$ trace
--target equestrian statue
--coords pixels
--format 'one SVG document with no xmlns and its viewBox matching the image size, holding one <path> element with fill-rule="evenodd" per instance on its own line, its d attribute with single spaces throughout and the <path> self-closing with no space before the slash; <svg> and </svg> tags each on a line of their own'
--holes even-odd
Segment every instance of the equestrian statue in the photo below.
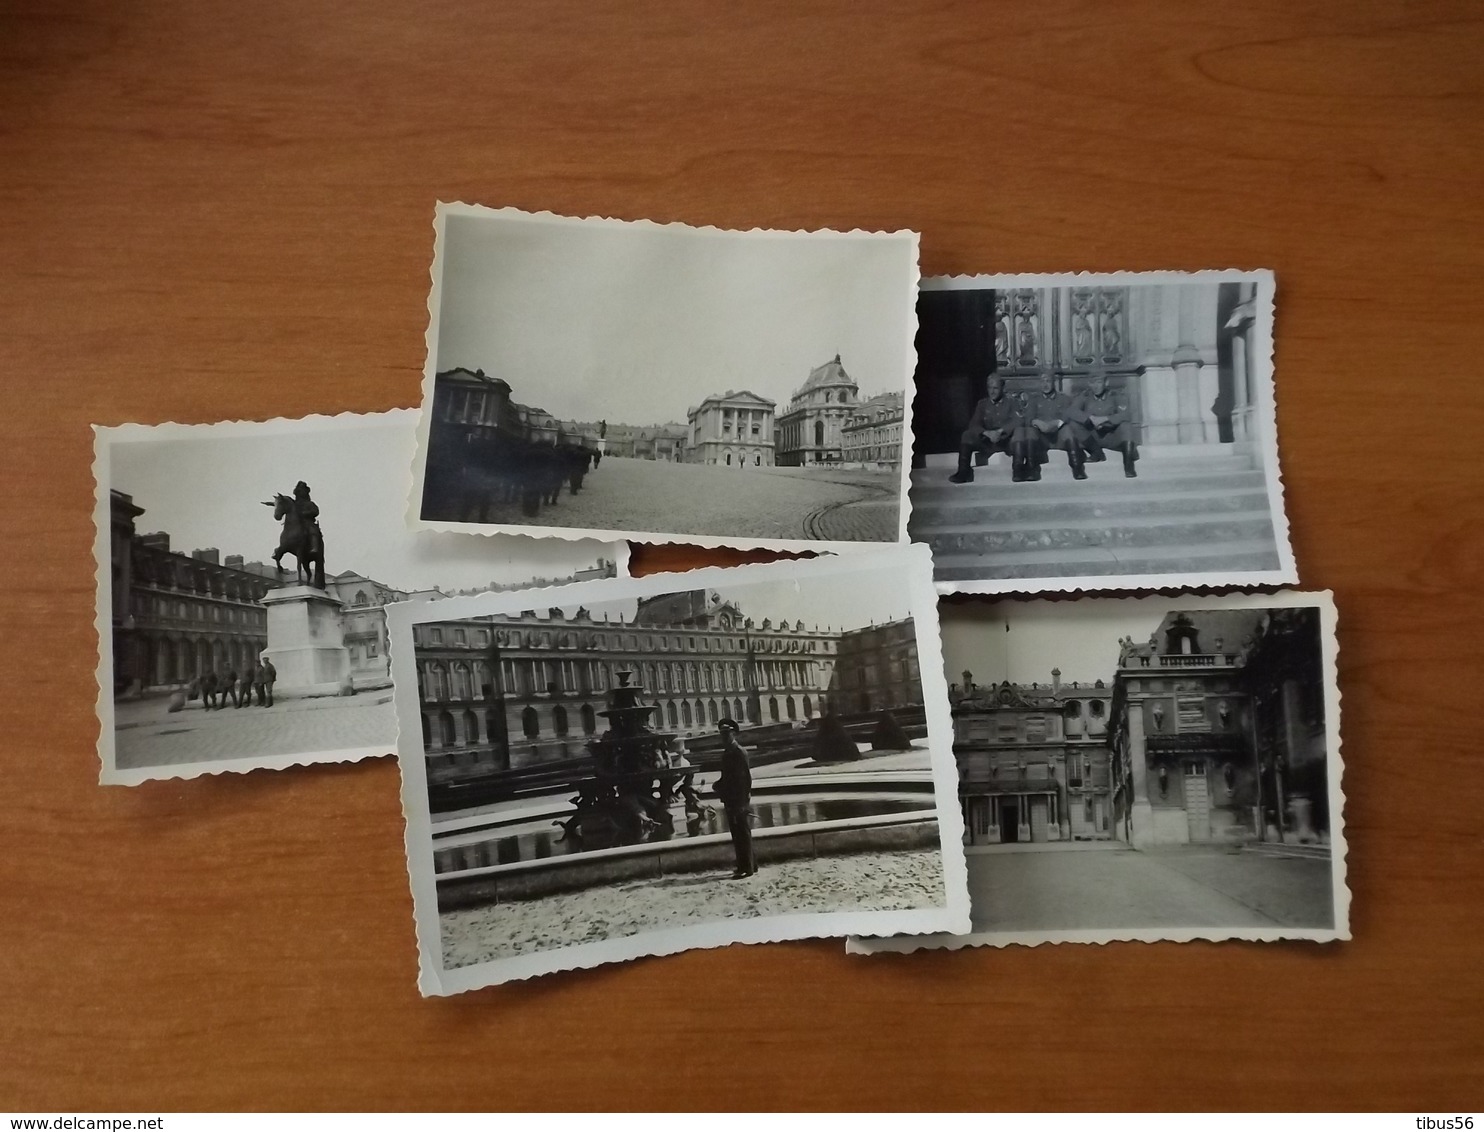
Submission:
<svg viewBox="0 0 1484 1132">
<path fill-rule="evenodd" d="M 302 480 L 295 485 L 293 498 L 276 493 L 272 502 L 264 501 L 264 505 L 274 508 L 274 519 L 284 522 L 278 547 L 272 555 L 275 566 L 281 576 L 283 572 L 281 560 L 286 553 L 295 556 L 299 585 L 308 584 L 323 590 L 325 586 L 323 536 L 318 522 L 319 508 L 310 497 L 310 488 Z"/>
</svg>

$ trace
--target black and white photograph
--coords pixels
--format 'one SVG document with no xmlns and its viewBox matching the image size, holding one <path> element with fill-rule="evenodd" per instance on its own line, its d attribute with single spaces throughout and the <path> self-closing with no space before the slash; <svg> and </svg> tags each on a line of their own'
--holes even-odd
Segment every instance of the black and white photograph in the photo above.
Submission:
<svg viewBox="0 0 1484 1132">
<path fill-rule="evenodd" d="M 974 934 L 925 940 L 852 941 L 852 950 L 910 950 L 922 946 L 1126 940 L 1253 939 L 1347 940 L 1349 895 L 1345 879 L 1334 605 L 1328 592 L 1283 592 L 1222 598 L 1075 599 L 1052 602 L 977 601 L 943 606 L 942 639 L 952 709 Z"/>
<path fill-rule="evenodd" d="M 1271 272 L 1196 272 L 980 276 L 924 279 L 919 300 L 911 481 L 910 537 L 932 546 L 940 591 L 974 593 L 1296 584 L 1279 472 L 1272 367 L 1274 280 Z"/>
<path fill-rule="evenodd" d="M 437 207 L 422 422 L 409 509 L 414 527 L 787 550 L 844 549 L 907 541 L 904 439 L 910 437 L 918 245 L 916 233 L 737 231 L 441 204 Z"/>
<path fill-rule="evenodd" d="M 961 821 L 929 555 L 924 547 L 900 547 L 877 552 L 579 584 L 532 594 L 493 594 L 430 605 L 400 604 L 389 609 L 407 841 L 424 994 L 446 994 L 535 975 L 699 947 L 808 937 L 965 931 L 969 926 Z"/>
<path fill-rule="evenodd" d="M 627 545 L 409 532 L 403 512 L 417 410 L 212 425 L 95 426 L 99 755 L 105 784 L 391 755 L 396 739 L 385 610 L 396 601 L 438 601 L 462 593 L 627 574 Z"/>
</svg>

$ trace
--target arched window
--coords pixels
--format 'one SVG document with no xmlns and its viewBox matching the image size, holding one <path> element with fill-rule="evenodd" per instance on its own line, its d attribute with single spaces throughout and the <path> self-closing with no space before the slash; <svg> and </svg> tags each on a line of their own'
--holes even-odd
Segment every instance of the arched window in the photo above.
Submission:
<svg viewBox="0 0 1484 1132">
<path fill-rule="evenodd" d="M 679 723 L 676 706 L 673 701 L 669 701 L 666 705 L 666 714 L 669 726 L 672 728 L 678 727 Z"/>
<path fill-rule="evenodd" d="M 355 596 L 353 604 L 356 606 L 364 606 L 368 604 L 368 599 L 364 590 L 358 590 Z"/>
<path fill-rule="evenodd" d="M 583 730 L 585 734 L 592 735 L 596 729 L 596 720 L 594 708 L 589 704 L 583 704 L 580 711 Z"/>
<path fill-rule="evenodd" d="M 717 723 L 720 717 L 718 707 L 716 700 L 712 699 L 707 702 L 707 714 L 709 722 L 713 725 Z"/>
<path fill-rule="evenodd" d="M 479 727 L 477 715 L 471 710 L 465 710 L 464 715 L 464 725 L 465 733 L 464 740 L 466 745 L 473 745 L 479 743 Z"/>
<path fill-rule="evenodd" d="M 818 420 L 814 422 L 814 444 L 818 447 L 824 444 L 824 422 Z M 829 395 L 826 394 L 827 400 Z"/>
<path fill-rule="evenodd" d="M 425 750 L 432 748 L 432 738 L 431 727 L 427 715 L 423 714 L 421 717 L 423 742 Z"/>
<path fill-rule="evenodd" d="M 803 715 L 806 720 L 812 718 L 812 704 L 811 699 L 808 695 L 802 696 L 802 705 Z"/>
<path fill-rule="evenodd" d="M 761 466 L 761 457 L 758 453 L 755 457 L 755 466 Z"/>
<path fill-rule="evenodd" d="M 727 465 L 730 465 L 732 461 L 730 452 L 725 453 L 725 461 Z"/>
<path fill-rule="evenodd" d="M 789 720 L 792 721 L 797 719 L 797 710 L 795 701 L 793 696 L 786 697 L 786 709 Z"/>
<path fill-rule="evenodd" d="M 456 735 L 454 719 L 451 713 L 445 710 L 439 713 L 441 743 L 443 747 L 451 747 L 456 745 Z"/>
<path fill-rule="evenodd" d="M 1104 716 L 1105 708 L 1104 702 L 1100 700 L 1095 700 L 1090 702 L 1089 706 L 1091 715 L 1095 718 L 1101 718 Z"/>
<path fill-rule="evenodd" d="M 1081 715 L 1082 705 L 1080 701 L 1076 700 L 1068 700 L 1064 706 L 1063 713 L 1068 718 L 1075 718 Z"/>
<path fill-rule="evenodd" d="M 529 739 L 534 739 L 538 737 L 540 732 L 539 717 L 535 708 L 527 706 L 522 713 L 522 725 L 525 736 Z"/>
<path fill-rule="evenodd" d="M 732 718 L 738 722 L 745 718 L 743 706 L 740 700 L 734 699 L 732 702 Z"/>
<path fill-rule="evenodd" d="M 557 705 L 552 709 L 553 727 L 556 735 L 565 737 L 568 733 L 568 717 L 565 707 L 561 705 Z"/>
<path fill-rule="evenodd" d="M 771 721 L 776 722 L 780 721 L 779 705 L 776 697 L 770 697 L 768 703 L 770 717 Z"/>
<path fill-rule="evenodd" d="M 681 719 L 683 727 L 690 728 L 693 724 L 693 720 L 691 707 L 689 701 L 681 701 Z"/>
<path fill-rule="evenodd" d="M 460 663 L 453 666 L 452 675 L 452 698 L 461 701 L 471 699 L 469 683 L 469 672 L 466 665 Z"/>
</svg>

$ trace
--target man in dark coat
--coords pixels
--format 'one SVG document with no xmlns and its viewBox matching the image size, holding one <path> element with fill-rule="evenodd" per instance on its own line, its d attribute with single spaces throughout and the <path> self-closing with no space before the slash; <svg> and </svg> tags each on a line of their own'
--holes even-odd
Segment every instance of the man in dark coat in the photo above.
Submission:
<svg viewBox="0 0 1484 1132">
<path fill-rule="evenodd" d="M 1133 427 L 1129 420 L 1126 400 L 1110 388 L 1106 374 L 1099 374 L 1078 400 L 1078 408 L 1085 422 L 1082 442 L 1090 460 L 1097 462 L 1105 460 L 1104 449 L 1110 448 L 1122 452 L 1125 476 L 1131 478 L 1137 475 L 1134 464 L 1138 457 L 1137 445 L 1133 437 Z"/>
<path fill-rule="evenodd" d="M 258 680 L 256 664 L 250 660 L 241 675 L 240 690 L 236 705 L 239 708 L 243 706 L 251 706 L 253 699 L 254 689 Z"/>
<path fill-rule="evenodd" d="M 216 706 L 216 695 L 218 684 L 218 678 L 213 670 L 208 670 L 201 678 L 201 693 L 204 710 L 213 710 Z"/>
<path fill-rule="evenodd" d="M 1083 454 L 1076 427 L 1079 413 L 1071 397 L 1056 390 L 1054 380 L 1049 374 L 1043 377 L 1040 390 L 1028 398 L 1023 413 L 1023 418 L 1039 437 L 1038 450 L 1031 461 L 1031 480 L 1040 480 L 1040 464 L 1045 462 L 1046 451 L 1057 448 L 1066 452 L 1074 479 L 1086 479 Z"/>
<path fill-rule="evenodd" d="M 737 740 L 738 724 L 729 717 L 718 721 L 718 730 L 722 738 L 721 773 L 715 785 L 715 792 L 724 807 L 736 857 L 736 868 L 732 877 L 742 879 L 758 872 L 753 848 L 750 821 L 751 773 L 747 753 Z"/>
<path fill-rule="evenodd" d="M 260 693 L 259 702 L 261 706 L 273 707 L 273 688 L 276 677 L 276 670 L 269 658 L 265 655 L 262 659 L 258 674 L 260 681 Z"/>
<path fill-rule="evenodd" d="M 1011 396 L 1005 394 L 1002 379 L 992 376 L 988 386 L 988 396 L 978 402 L 968 426 L 961 437 L 957 470 L 949 479 L 955 483 L 968 483 L 974 480 L 971 460 L 977 452 L 981 465 L 995 452 L 1005 452 L 1011 459 L 1013 482 L 1020 482 L 1029 477 L 1033 435 L 1022 418 L 1019 407 Z"/>
<path fill-rule="evenodd" d="M 220 689 L 222 694 L 221 705 L 224 709 L 230 701 L 236 707 L 239 698 L 237 694 L 238 677 L 234 669 L 229 665 L 221 680 Z"/>
</svg>

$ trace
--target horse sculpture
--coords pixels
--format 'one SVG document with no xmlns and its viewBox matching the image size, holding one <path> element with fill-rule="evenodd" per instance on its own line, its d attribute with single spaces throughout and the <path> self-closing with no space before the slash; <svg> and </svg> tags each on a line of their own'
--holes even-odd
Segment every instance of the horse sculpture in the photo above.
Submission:
<svg viewBox="0 0 1484 1132">
<path fill-rule="evenodd" d="M 273 502 L 264 505 L 273 507 L 275 520 L 283 520 L 283 528 L 279 544 L 272 556 L 276 569 L 282 574 L 281 558 L 286 554 L 294 555 L 296 562 L 296 574 L 300 585 L 308 584 L 320 589 L 325 589 L 323 537 L 313 517 L 302 516 L 297 499 L 276 493 Z M 318 510 L 311 502 L 315 515 Z"/>
</svg>

